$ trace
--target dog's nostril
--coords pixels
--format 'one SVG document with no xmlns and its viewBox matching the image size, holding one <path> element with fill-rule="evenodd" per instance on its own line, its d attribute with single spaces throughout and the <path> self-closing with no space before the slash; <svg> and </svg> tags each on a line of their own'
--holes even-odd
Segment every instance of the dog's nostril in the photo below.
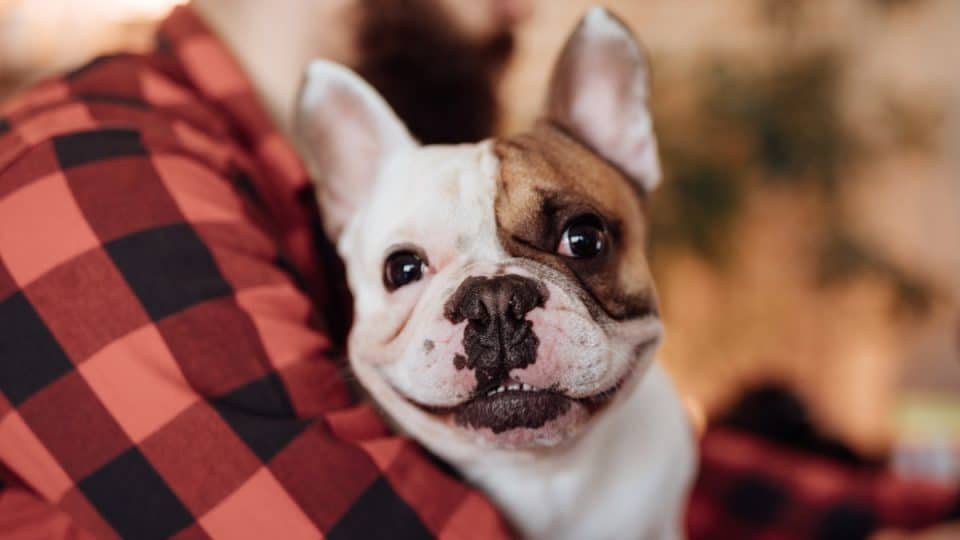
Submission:
<svg viewBox="0 0 960 540">
<path fill-rule="evenodd" d="M 509 304 L 510 312 L 516 320 L 522 320 L 528 312 L 532 311 L 534 308 L 543 306 L 546 299 L 546 295 L 543 290 L 542 286 L 535 282 L 532 287 L 520 287 L 516 288 L 511 291 Z"/>
<path fill-rule="evenodd" d="M 486 322 L 490 317 L 490 313 L 485 302 L 478 296 L 475 295 L 464 298 L 460 305 L 456 307 L 456 313 L 460 320 L 478 321 L 482 321 Z"/>
<path fill-rule="evenodd" d="M 522 299 L 517 295 L 512 295 L 509 305 L 510 309 L 510 313 L 514 318 L 518 320 L 523 319 L 526 314 L 530 309 L 526 307 Z"/>
</svg>

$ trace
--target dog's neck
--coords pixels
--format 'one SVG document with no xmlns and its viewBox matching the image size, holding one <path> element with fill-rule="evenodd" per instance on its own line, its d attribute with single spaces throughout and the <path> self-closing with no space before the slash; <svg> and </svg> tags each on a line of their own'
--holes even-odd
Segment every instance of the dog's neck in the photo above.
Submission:
<svg viewBox="0 0 960 540">
<path fill-rule="evenodd" d="M 526 538 L 615 538 L 627 531 L 642 531 L 640 538 L 681 538 L 683 503 L 695 463 L 692 432 L 677 394 L 664 369 L 655 362 L 629 395 L 606 411 L 593 427 L 570 447 L 560 452 L 542 454 L 536 459 L 482 459 L 456 464 L 472 483 L 482 488 L 497 504 Z"/>
</svg>

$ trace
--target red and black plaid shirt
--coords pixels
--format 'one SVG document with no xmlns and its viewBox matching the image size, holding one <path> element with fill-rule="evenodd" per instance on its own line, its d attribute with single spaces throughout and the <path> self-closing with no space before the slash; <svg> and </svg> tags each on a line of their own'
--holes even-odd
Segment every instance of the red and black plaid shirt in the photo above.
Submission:
<svg viewBox="0 0 960 540">
<path fill-rule="evenodd" d="M 344 321 L 316 315 L 314 306 L 345 314 L 327 287 L 331 280 L 318 256 L 317 219 L 305 168 L 258 104 L 244 73 L 189 8 L 178 8 L 161 26 L 155 53 L 106 57 L 57 80 L 46 81 L 4 106 L 0 116 L 0 531 L 49 536 L 240 538 L 504 537 L 508 531 L 488 501 L 439 469 L 410 441 L 389 435 L 371 407 L 354 406 L 339 374 L 342 367 L 327 329 L 344 326 Z"/>
</svg>

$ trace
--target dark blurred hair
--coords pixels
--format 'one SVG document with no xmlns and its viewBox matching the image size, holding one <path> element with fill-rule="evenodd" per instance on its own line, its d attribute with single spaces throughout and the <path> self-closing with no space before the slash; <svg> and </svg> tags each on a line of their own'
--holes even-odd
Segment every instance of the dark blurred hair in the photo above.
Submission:
<svg viewBox="0 0 960 540">
<path fill-rule="evenodd" d="M 433 0 L 363 0 L 358 47 L 361 58 L 356 70 L 382 94 L 419 140 L 424 143 L 456 143 L 478 141 L 493 134 L 499 111 L 496 88 L 497 79 L 513 48 L 513 35 L 506 29 L 481 44 L 469 39 L 456 30 L 456 25 Z"/>
</svg>

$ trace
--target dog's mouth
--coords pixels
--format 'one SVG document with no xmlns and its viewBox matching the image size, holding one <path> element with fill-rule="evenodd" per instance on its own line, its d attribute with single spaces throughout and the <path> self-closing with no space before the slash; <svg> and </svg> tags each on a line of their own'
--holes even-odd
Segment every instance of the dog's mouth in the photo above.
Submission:
<svg viewBox="0 0 960 540">
<path fill-rule="evenodd" d="M 475 429 L 488 428 L 497 434 L 513 429 L 522 428 L 537 429 L 569 412 L 571 408 L 578 405 L 584 407 L 589 414 L 594 414 L 616 394 L 623 382 L 614 387 L 586 398 L 572 398 L 558 391 L 546 389 L 538 389 L 522 383 L 511 383 L 500 386 L 453 409 L 453 419 L 458 425 Z"/>
<path fill-rule="evenodd" d="M 632 368 L 613 386 L 590 396 L 581 398 L 570 397 L 558 389 L 544 389 L 511 380 L 506 381 L 495 388 L 477 392 L 467 401 L 452 407 L 438 407 L 425 405 L 406 398 L 410 402 L 425 412 L 439 417 L 451 419 L 458 426 L 475 430 L 490 429 L 495 435 L 519 428 L 538 429 L 578 408 L 588 416 L 594 415 L 608 404 L 632 374 Z"/>
<path fill-rule="evenodd" d="M 557 386 L 543 388 L 531 385 L 508 375 L 503 381 L 474 390 L 471 396 L 460 403 L 450 406 L 427 405 L 414 399 L 398 388 L 393 390 L 406 401 L 438 421 L 463 431 L 465 435 L 477 441 L 500 448 L 527 448 L 539 446 L 554 446 L 574 436 L 594 418 L 610 405 L 636 379 L 659 340 L 659 336 L 654 336 L 635 347 L 633 359 L 614 384 L 605 387 L 587 396 L 575 395 Z"/>
</svg>

